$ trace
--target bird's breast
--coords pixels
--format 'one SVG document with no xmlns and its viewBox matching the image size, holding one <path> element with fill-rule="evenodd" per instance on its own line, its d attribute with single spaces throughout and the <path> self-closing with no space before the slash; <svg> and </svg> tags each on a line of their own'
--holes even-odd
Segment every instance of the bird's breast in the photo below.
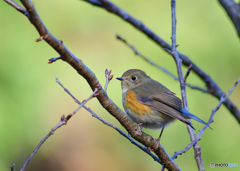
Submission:
<svg viewBox="0 0 240 171">
<path fill-rule="evenodd" d="M 130 90 L 130 91 L 126 93 L 125 102 L 124 107 L 129 110 L 130 110 L 135 113 L 139 115 L 143 115 L 150 114 L 152 110 L 151 108 L 146 105 L 145 105 L 141 103 L 137 100 L 136 95 L 133 91 Z"/>
</svg>

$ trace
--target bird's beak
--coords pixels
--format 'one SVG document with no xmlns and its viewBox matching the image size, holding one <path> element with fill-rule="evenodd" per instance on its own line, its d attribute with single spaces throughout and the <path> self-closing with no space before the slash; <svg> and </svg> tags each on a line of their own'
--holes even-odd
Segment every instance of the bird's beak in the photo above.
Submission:
<svg viewBox="0 0 240 171">
<path fill-rule="evenodd" d="M 125 80 L 121 77 L 119 77 L 115 78 L 121 81 Z"/>
</svg>

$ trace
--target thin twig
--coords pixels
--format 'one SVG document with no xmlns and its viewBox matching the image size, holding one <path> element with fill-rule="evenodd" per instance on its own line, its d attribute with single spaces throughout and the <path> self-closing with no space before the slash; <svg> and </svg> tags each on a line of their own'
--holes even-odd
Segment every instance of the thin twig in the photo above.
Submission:
<svg viewBox="0 0 240 171">
<path fill-rule="evenodd" d="M 185 76 L 183 81 L 184 81 L 185 84 L 186 82 L 186 80 L 189 75 L 192 68 L 192 64 L 190 65 L 189 66 Z"/>
<path fill-rule="evenodd" d="M 76 113 L 77 113 L 80 108 L 83 107 L 84 104 L 88 101 L 95 96 L 96 96 L 96 94 L 98 90 L 97 88 L 96 88 L 92 95 L 86 100 L 83 101 L 82 104 L 80 104 L 78 108 L 74 111 L 72 112 L 71 116 L 72 116 Z"/>
<path fill-rule="evenodd" d="M 60 120 L 58 124 L 50 130 L 50 131 L 41 141 L 35 149 L 27 160 L 24 164 L 20 171 L 24 171 L 32 159 L 39 149 L 48 138 L 53 134 L 54 134 L 55 131 L 62 126 L 67 124 L 68 120 L 82 107 L 93 97 L 94 97 L 98 90 L 97 87 L 95 90 L 88 99 L 83 101 L 75 111 L 70 114 L 65 118 L 65 116 L 63 115 Z"/>
<path fill-rule="evenodd" d="M 158 65 L 154 62 L 140 53 L 134 46 L 130 44 L 124 39 L 121 36 L 117 35 L 116 34 L 116 38 L 124 43 L 130 48 L 134 51 L 134 53 L 152 65 L 161 70 L 173 78 L 174 80 L 179 81 L 179 78 L 173 74 L 165 68 L 160 66 L 161 65 Z M 193 89 L 195 89 L 201 91 L 205 93 L 209 93 L 208 90 L 202 88 L 194 85 L 192 85 L 188 83 L 186 83 L 187 86 Z"/>
<path fill-rule="evenodd" d="M 183 74 L 182 69 L 182 61 L 179 57 L 176 46 L 176 4 L 175 0 L 171 0 L 172 19 L 172 55 L 175 61 L 177 66 L 177 70 L 179 78 L 181 91 L 183 103 L 184 108 L 189 112 L 187 99 L 186 92 L 186 86 L 184 82 Z M 196 143 L 195 143 L 193 148 L 194 148 L 195 155 L 195 159 L 197 163 L 198 167 L 198 168 L 200 171 L 204 171 L 205 170 L 203 164 L 201 154 L 201 147 Z M 195 138 L 195 134 L 192 128 L 188 125 L 187 124 L 187 128 L 192 142 Z"/>
<path fill-rule="evenodd" d="M 57 58 L 53 58 L 49 59 L 49 62 L 48 63 L 50 64 L 62 58 L 60 57 L 55 57 Z"/>
<path fill-rule="evenodd" d="M 208 126 L 207 125 L 209 125 L 213 122 L 213 118 L 215 114 L 220 107 L 223 103 L 229 96 L 235 88 L 239 82 L 240 81 L 240 77 L 239 77 L 235 84 L 233 86 L 231 90 L 230 89 L 228 93 L 225 97 L 225 95 L 223 95 L 218 104 L 216 108 L 212 110 L 212 113 L 208 122 L 203 128 L 203 129 L 200 130 L 199 133 L 195 139 L 195 140 L 190 143 L 183 149 L 181 151 L 175 152 L 173 156 L 172 155 L 172 159 L 178 158 L 176 157 L 179 155 L 181 155 L 190 149 L 195 143 L 201 139 L 201 136 L 204 132 Z"/>
<path fill-rule="evenodd" d="M 113 14 L 118 16 L 131 25 L 140 31 L 148 37 L 153 41 L 157 43 L 160 47 L 168 49 L 171 49 L 171 46 L 165 41 L 151 30 L 139 20 L 136 19 L 125 11 L 113 3 L 109 1 L 105 1 L 104 3 L 99 0 L 82 0 L 89 3 L 95 6 L 100 7 L 104 9 Z M 212 78 L 194 63 L 190 60 L 190 58 L 183 54 L 179 52 L 178 51 L 179 56 L 182 60 L 182 61 L 185 66 L 189 66 L 191 63 L 193 72 L 195 72 L 199 78 L 205 82 L 209 93 L 214 96 L 218 98 L 220 101 L 220 99 L 224 93 Z M 236 119 L 240 124 L 240 112 L 234 103 L 232 103 L 228 98 L 224 103 L 224 104 Z"/>
<path fill-rule="evenodd" d="M 92 116 L 99 120 L 104 124 L 108 126 L 109 126 L 117 131 L 126 138 L 133 144 L 135 145 L 142 150 L 152 157 L 154 160 L 155 161 L 156 161 L 161 164 L 161 162 L 158 157 L 157 157 L 149 151 L 146 147 L 142 146 L 132 138 L 129 136 L 124 132 L 113 124 L 106 121 L 100 117 L 89 108 L 85 106 L 83 106 L 88 112 L 92 114 Z M 56 78 L 57 83 L 74 99 L 74 101 L 80 105 L 81 105 L 81 102 L 71 94 L 69 90 L 63 86 L 63 85 L 59 80 L 57 77 L 58 76 L 55 76 Z"/>
<path fill-rule="evenodd" d="M 134 53 L 149 63 L 154 66 L 161 70 L 173 78 L 174 80 L 179 81 L 178 77 L 177 77 L 165 68 L 158 65 L 154 62 L 140 53 L 134 46 L 130 44 L 124 39 L 120 36 L 118 35 L 116 35 L 116 38 L 122 42 L 123 42 L 134 51 Z"/>
<path fill-rule="evenodd" d="M 10 5 L 23 14 L 28 17 L 29 17 L 29 15 L 26 9 L 22 8 L 22 7 L 12 0 L 3 0 Z"/>
</svg>

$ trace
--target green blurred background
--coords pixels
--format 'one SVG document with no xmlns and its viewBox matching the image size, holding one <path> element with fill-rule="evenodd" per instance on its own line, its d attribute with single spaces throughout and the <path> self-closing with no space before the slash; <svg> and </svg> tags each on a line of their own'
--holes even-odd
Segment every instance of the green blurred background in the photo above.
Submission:
<svg viewBox="0 0 240 171">
<path fill-rule="evenodd" d="M 10 163 L 15 162 L 17 171 L 20 168 L 43 137 L 58 123 L 61 116 L 71 113 L 78 106 L 55 81 L 55 73 L 66 87 L 80 100 L 86 99 L 92 92 L 86 81 L 80 76 L 67 63 L 60 61 L 51 64 L 47 63 L 48 59 L 59 56 L 50 46 L 43 41 L 36 43 L 35 41 L 39 36 L 36 30 L 27 18 L 6 3 L 1 0 L 0 5 L 0 51 L 1 55 L 0 70 L 0 171 L 9 170 Z M 69 50 L 80 59 L 92 70 L 103 85 L 105 84 L 105 69 L 112 69 L 113 77 L 121 76 L 124 71 L 134 68 L 140 68 L 153 78 L 161 82 L 181 97 L 179 83 L 161 71 L 153 67 L 138 57 L 125 45 L 116 39 L 114 35 L 119 34 L 130 42 L 143 54 L 162 66 L 176 74 L 176 67 L 172 57 L 144 35 L 118 17 L 82 1 L 76 0 L 55 0 L 49 1 L 35 0 L 34 4 L 41 18 L 53 35 L 62 40 Z M 125 170 L 160 170 L 161 166 L 146 154 L 136 147 L 114 130 L 101 123 L 82 108 L 65 126 L 56 131 L 54 135 L 45 142 L 26 170 L 90 171 L 97 170 L 112 170 L 116 171 Z M 224 92 L 228 91 L 240 75 L 240 43 L 234 27 L 225 12 L 217 1 L 201 0 L 203 1 L 182 0 L 177 3 L 177 38 L 178 50 L 187 55 L 201 68 L 214 79 Z M 225 107 L 221 107 L 214 117 L 215 121 L 211 126 L 213 130 L 207 129 L 199 143 L 202 149 L 202 157 L 205 168 L 211 170 L 210 163 L 236 163 L 240 164 L 239 149 L 240 138 L 239 134 L 240 128 L 239 124 Z M 171 43 L 171 9 L 170 0 L 151 1 L 115 0 L 113 2 L 147 25 L 154 32 L 168 42 Z M 177 121 L 164 131 L 161 142 L 171 157 L 177 151 L 183 149 L 190 141 L 185 125 Z M 205 121 L 209 119 L 212 110 L 218 104 L 218 100 L 210 95 L 187 88 L 187 94 L 190 111 Z M 182 170 L 198 170 L 192 149 L 175 160 Z M 117 120 L 104 110 L 96 99 L 93 99 L 86 104 L 101 117 L 122 129 Z M 120 82 L 113 78 L 108 88 L 108 96 L 122 109 Z M 230 98 L 240 110 L 240 84 L 234 91 Z M 191 73 L 187 82 L 204 87 L 204 84 L 195 74 Z M 158 131 L 143 130 L 155 137 L 159 135 Z M 197 131 L 204 126 L 194 121 L 193 124 Z M 215 168 L 212 170 L 225 170 L 225 168 Z M 230 170 L 237 170 L 240 168 L 231 168 Z"/>
</svg>

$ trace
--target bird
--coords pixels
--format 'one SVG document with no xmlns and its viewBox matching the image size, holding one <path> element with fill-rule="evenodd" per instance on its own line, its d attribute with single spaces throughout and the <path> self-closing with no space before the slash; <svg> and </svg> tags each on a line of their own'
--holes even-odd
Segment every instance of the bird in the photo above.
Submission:
<svg viewBox="0 0 240 171">
<path fill-rule="evenodd" d="M 172 123 L 176 119 L 188 125 L 195 130 L 192 124 L 188 119 L 193 119 L 211 128 L 208 124 L 196 116 L 192 114 L 182 107 L 182 101 L 175 94 L 162 84 L 157 81 L 152 79 L 143 71 L 139 69 L 130 69 L 123 73 L 122 77 L 115 78 L 121 81 L 122 93 L 122 103 L 125 111 L 128 117 L 141 128 L 142 127 L 148 129 L 158 130 L 162 129 L 159 138 L 156 140 L 160 141 L 161 136 L 164 129 L 168 124 Z"/>
</svg>

